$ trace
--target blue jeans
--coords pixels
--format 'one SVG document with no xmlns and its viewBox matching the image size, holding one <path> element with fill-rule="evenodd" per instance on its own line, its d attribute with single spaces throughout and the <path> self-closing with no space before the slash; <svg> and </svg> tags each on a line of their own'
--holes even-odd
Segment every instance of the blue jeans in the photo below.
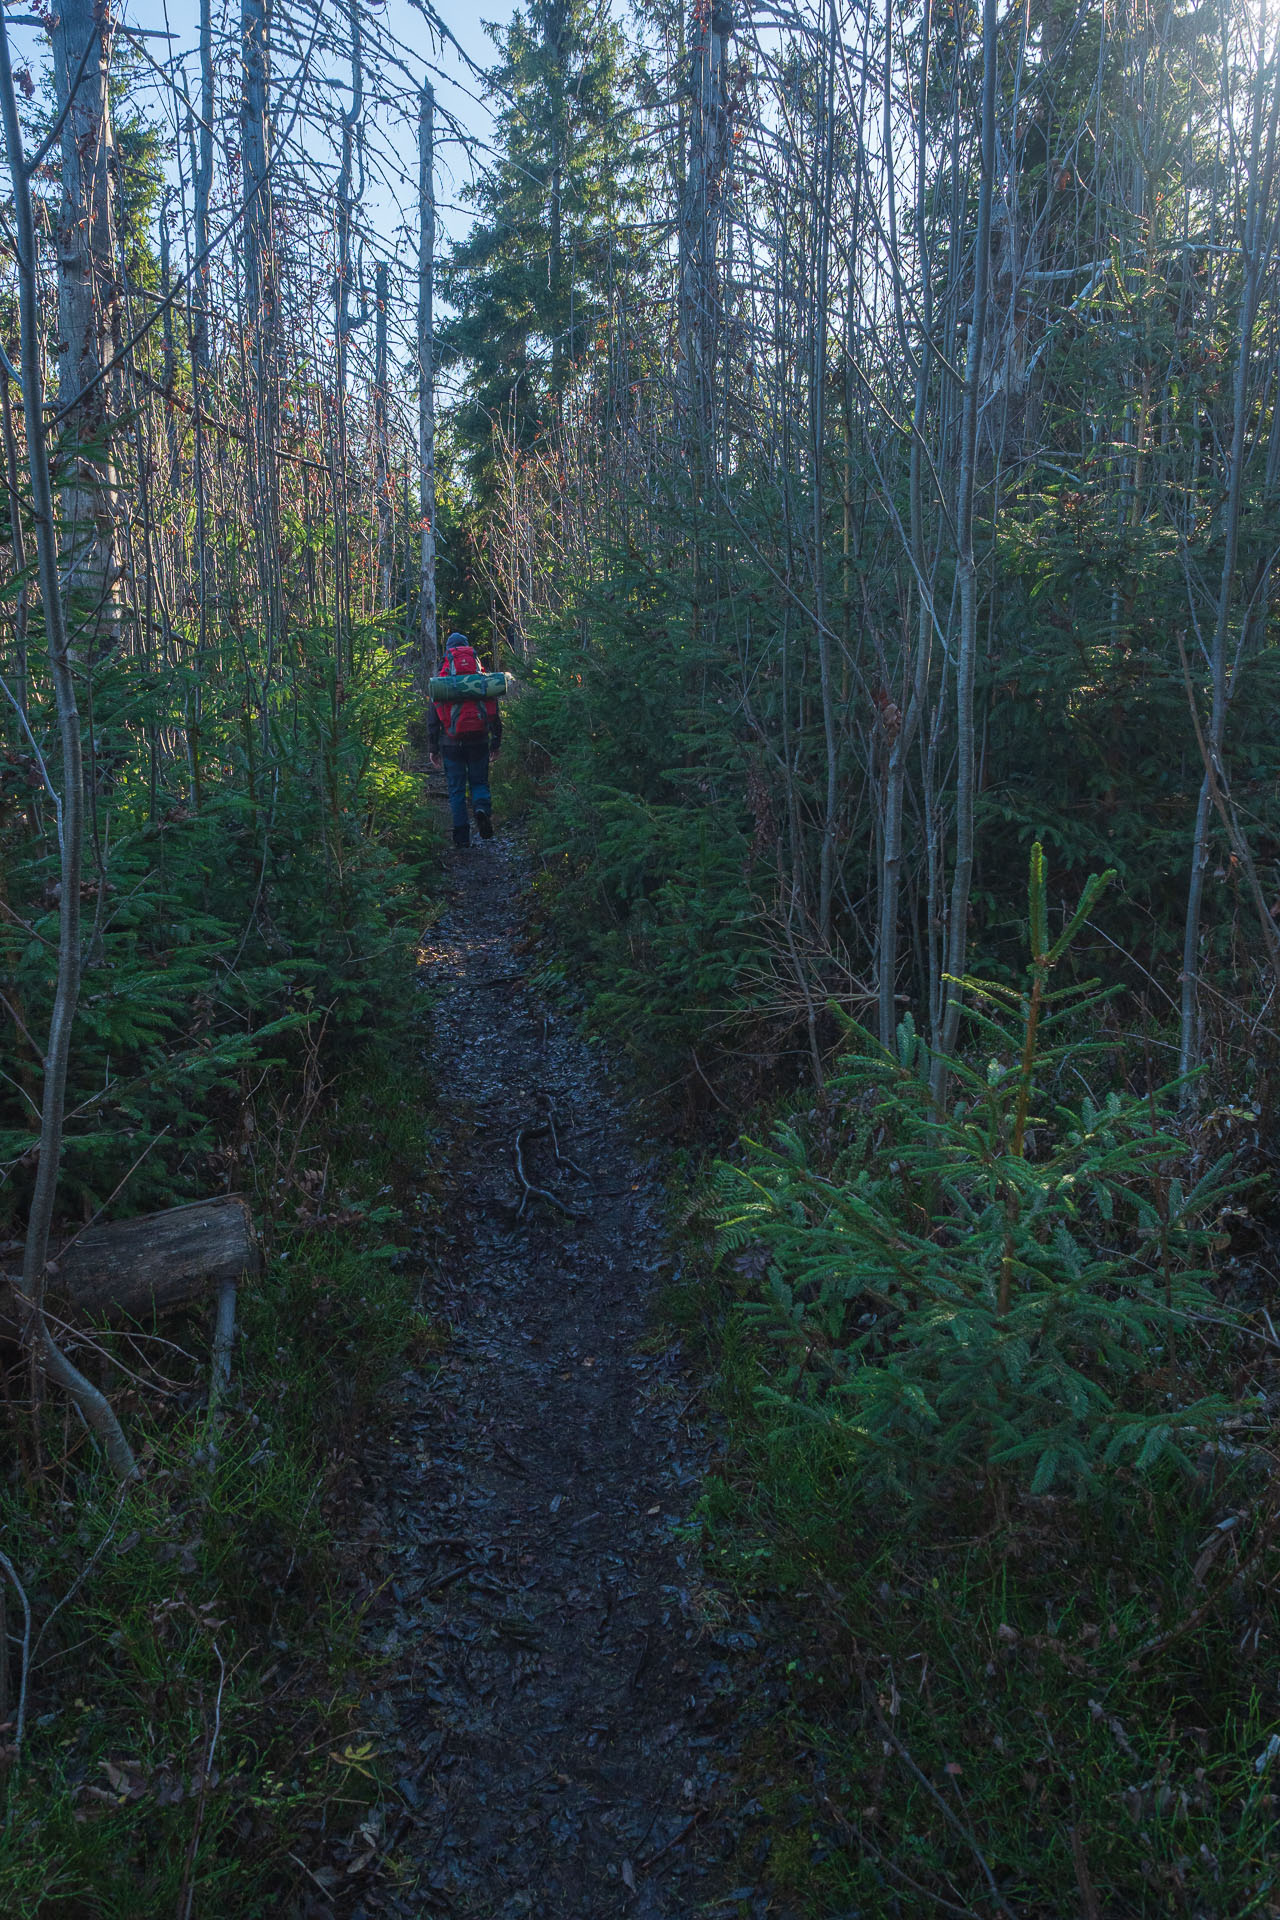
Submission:
<svg viewBox="0 0 1280 1920">
<path fill-rule="evenodd" d="M 467 791 L 469 785 L 473 810 L 480 812 L 491 812 L 491 799 L 489 785 L 489 750 L 487 737 L 472 745 L 443 752 L 452 825 L 459 828 L 468 826 Z"/>
</svg>

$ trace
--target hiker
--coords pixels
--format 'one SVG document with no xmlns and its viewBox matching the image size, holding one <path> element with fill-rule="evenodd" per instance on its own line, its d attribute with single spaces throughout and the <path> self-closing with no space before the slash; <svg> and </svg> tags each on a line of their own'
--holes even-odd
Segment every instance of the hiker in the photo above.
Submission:
<svg viewBox="0 0 1280 1920">
<path fill-rule="evenodd" d="M 428 741 L 431 764 L 437 764 L 443 755 L 455 847 L 464 848 L 471 844 L 466 795 L 469 787 L 476 825 L 483 841 L 492 836 L 489 761 L 500 752 L 502 725 L 497 699 L 466 699 L 455 702 L 435 702 L 429 709 Z M 465 635 L 456 631 L 448 636 L 440 676 L 481 672 L 476 654 Z"/>
</svg>

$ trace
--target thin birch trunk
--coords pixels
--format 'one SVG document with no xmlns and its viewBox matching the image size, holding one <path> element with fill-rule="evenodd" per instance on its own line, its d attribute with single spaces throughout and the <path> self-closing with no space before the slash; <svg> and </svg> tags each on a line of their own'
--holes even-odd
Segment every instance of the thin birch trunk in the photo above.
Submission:
<svg viewBox="0 0 1280 1920">
<path fill-rule="evenodd" d="M 241 156 L 244 203 L 243 240 L 244 293 L 252 379 L 253 412 L 250 430 L 254 456 L 253 522 L 257 539 L 260 591 L 266 657 L 265 676 L 269 680 L 283 622 L 278 543 L 279 521 L 275 454 L 278 408 L 279 309 L 269 137 L 270 31 L 269 0 L 241 0 Z M 267 715 L 264 683 L 260 717 L 264 754 L 267 749 Z"/>
<path fill-rule="evenodd" d="M 811 389 L 812 463 L 812 533 L 814 557 L 814 600 L 825 757 L 825 799 L 819 870 L 819 935 L 824 946 L 830 946 L 832 936 L 832 908 L 838 804 L 838 750 L 830 634 L 827 619 L 823 486 L 826 420 L 825 403 L 827 370 L 829 278 L 835 155 L 834 105 L 837 21 L 835 0 L 830 0 L 830 22 L 824 60 L 820 189 L 815 306 L 812 321 Z"/>
<path fill-rule="evenodd" d="M 379 262 L 375 279 L 375 340 L 374 415 L 378 609 L 385 612 L 391 607 L 394 564 L 394 501 L 390 454 L 388 415 L 388 323 L 389 297 L 388 270 L 385 262 Z"/>
<path fill-rule="evenodd" d="M 110 114 L 107 14 L 92 0 L 65 0 L 52 27 L 54 89 L 63 120 L 61 143 L 63 196 L 57 235 L 59 312 L 60 538 L 65 599 L 78 640 L 90 662 L 119 643 L 121 616 L 116 587 L 120 572 L 116 538 L 117 484 L 110 444 L 114 379 L 108 370 L 119 341 L 120 287 L 114 226 L 115 157 Z"/>
<path fill-rule="evenodd" d="M 418 672 L 420 689 L 425 697 L 426 683 L 437 664 L 435 424 L 433 305 L 436 214 L 434 163 L 434 93 L 429 81 L 422 85 L 419 110 L 419 232 L 417 341 L 419 369 L 419 569 Z"/>
<path fill-rule="evenodd" d="M 911 574 L 917 612 L 912 681 L 904 715 L 890 744 L 885 793 L 878 931 L 878 1005 L 880 1042 L 887 1048 L 893 1044 L 897 1023 L 898 924 L 903 852 L 904 804 L 908 757 L 927 701 L 935 617 L 932 576 L 925 527 L 923 472 L 933 354 L 933 283 L 927 232 L 927 169 L 931 15 L 931 0 L 925 0 L 921 24 L 921 70 L 917 129 L 916 227 L 922 334 L 916 361 L 908 477 Z M 895 259 L 890 268 L 897 279 L 900 270 Z"/>
<path fill-rule="evenodd" d="M 975 776 L 974 703 L 977 639 L 977 574 L 973 531 L 976 484 L 978 406 L 989 294 L 991 217 L 996 154 L 995 106 L 998 50 L 996 0 L 984 0 L 981 163 L 974 261 L 974 284 L 962 411 L 956 507 L 957 563 L 960 597 L 960 624 L 956 677 L 956 756 L 957 772 L 955 858 L 951 888 L 942 1021 L 936 1040 L 933 1080 L 935 1099 L 945 1098 L 947 1056 L 955 1049 L 963 1000 L 962 978 L 966 970 L 968 921 L 974 852 L 974 800 Z"/>
<path fill-rule="evenodd" d="M 43 1072 L 39 1150 L 24 1249 L 22 1291 L 25 1307 L 25 1338 L 49 1377 L 68 1394 L 103 1447 L 112 1468 L 122 1481 L 137 1476 L 136 1460 L 108 1400 L 75 1367 L 52 1336 L 45 1313 L 49 1242 L 64 1142 L 66 1083 L 80 983 L 80 900 L 85 822 L 85 797 L 75 663 L 68 641 L 46 435 L 41 358 L 44 344 L 38 304 L 36 235 L 12 75 L 7 24 L 0 18 L 0 107 L 12 185 L 22 350 L 21 376 L 41 591 L 61 754 L 62 790 L 58 816 L 60 867 L 58 966 Z"/>
<path fill-rule="evenodd" d="M 1223 518 L 1223 553 L 1210 655 L 1211 712 L 1203 740 L 1205 767 L 1197 803 L 1183 944 L 1180 1004 L 1179 1068 L 1185 1104 L 1191 1097 L 1187 1078 L 1197 1063 L 1197 1027 L 1200 935 L 1204 888 L 1210 852 L 1209 822 L 1215 796 L 1229 792 L 1224 766 L 1225 729 L 1237 682 L 1228 662 L 1228 643 L 1237 569 L 1250 413 L 1250 378 L 1254 355 L 1254 336 L 1263 276 L 1270 268 L 1269 250 L 1261 244 L 1269 213 L 1276 158 L 1277 117 L 1280 112 L 1280 84 L 1273 72 L 1270 116 L 1265 115 L 1265 88 L 1269 65 L 1264 57 L 1267 25 L 1265 6 L 1259 23 L 1259 57 L 1254 86 L 1253 131 L 1242 255 L 1243 272 L 1233 393 L 1233 417 Z M 1267 943 L 1274 954 L 1274 938 Z"/>
</svg>

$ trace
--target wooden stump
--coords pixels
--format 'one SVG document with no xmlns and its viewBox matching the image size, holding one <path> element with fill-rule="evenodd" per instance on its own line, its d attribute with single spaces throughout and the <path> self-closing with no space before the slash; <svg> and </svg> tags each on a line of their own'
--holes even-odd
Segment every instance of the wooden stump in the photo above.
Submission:
<svg viewBox="0 0 1280 1920">
<path fill-rule="evenodd" d="M 247 1201 L 232 1194 L 85 1230 L 49 1263 L 49 1297 L 78 1313 L 122 1312 L 137 1317 L 172 1311 L 227 1281 L 237 1281 L 260 1270 L 261 1260 Z"/>
</svg>

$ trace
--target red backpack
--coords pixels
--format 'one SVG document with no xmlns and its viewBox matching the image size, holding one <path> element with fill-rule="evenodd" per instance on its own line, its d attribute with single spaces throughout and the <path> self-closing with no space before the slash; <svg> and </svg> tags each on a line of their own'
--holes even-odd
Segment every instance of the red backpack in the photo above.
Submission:
<svg viewBox="0 0 1280 1920">
<path fill-rule="evenodd" d="M 479 701 L 475 697 L 456 702 L 436 704 L 436 713 L 443 731 L 451 738 L 479 737 L 486 733 L 488 722 L 496 718 L 498 706 L 494 700 Z M 468 644 L 457 644 L 447 648 L 441 671 L 442 675 L 479 673 L 481 669 L 474 649 Z"/>
</svg>

